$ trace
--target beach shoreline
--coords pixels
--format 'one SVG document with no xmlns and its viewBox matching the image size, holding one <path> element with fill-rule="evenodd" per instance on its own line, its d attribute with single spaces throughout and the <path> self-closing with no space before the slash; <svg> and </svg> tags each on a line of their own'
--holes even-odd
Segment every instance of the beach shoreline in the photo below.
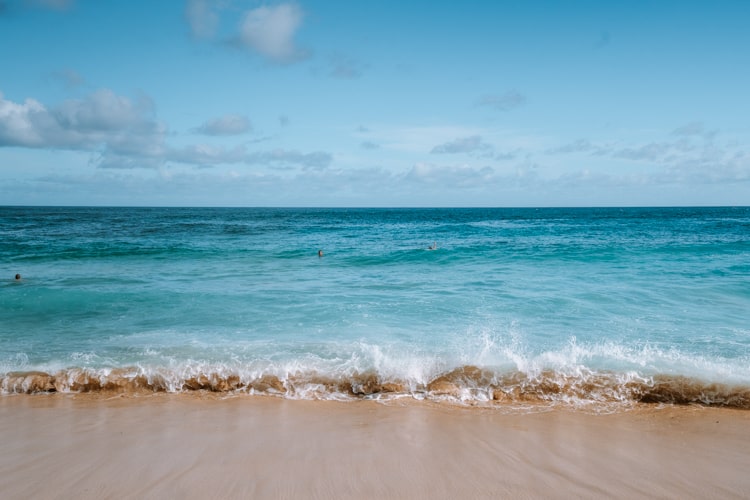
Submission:
<svg viewBox="0 0 750 500">
<path fill-rule="evenodd" d="M 0 463 L 0 490 L 3 498 L 326 498 L 634 498 L 742 498 L 750 488 L 750 411 L 690 406 L 638 405 L 627 411 L 599 415 L 569 408 L 543 408 L 527 412 L 465 407 L 407 400 L 380 403 L 372 401 L 298 401 L 272 397 L 248 396 L 229 397 L 204 393 L 135 395 L 75 394 L 8 395 L 0 397 L 0 436 L 4 449 Z"/>
</svg>

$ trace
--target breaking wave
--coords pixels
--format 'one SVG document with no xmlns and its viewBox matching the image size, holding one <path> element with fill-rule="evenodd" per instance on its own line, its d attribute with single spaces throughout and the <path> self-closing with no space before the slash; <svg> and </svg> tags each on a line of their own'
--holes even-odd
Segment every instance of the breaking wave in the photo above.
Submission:
<svg viewBox="0 0 750 500">
<path fill-rule="evenodd" d="M 0 391 L 5 394 L 64 393 L 88 393 L 97 392 L 135 394 L 139 393 L 208 391 L 222 393 L 277 396 L 292 399 L 341 400 L 411 398 L 425 400 L 484 406 L 498 406 L 520 404 L 544 404 L 576 407 L 625 406 L 641 403 L 690 404 L 750 409 L 750 385 L 717 383 L 684 376 L 666 375 L 642 376 L 635 372 L 599 372 L 586 370 L 571 374 L 547 369 L 533 374 L 515 370 L 504 372 L 471 365 L 463 365 L 423 381 L 395 378 L 373 371 L 353 371 L 346 374 L 328 375 L 312 371 L 301 371 L 282 373 L 243 373 L 219 368 L 199 371 L 185 369 L 181 371 L 137 367 L 112 369 L 70 368 L 51 373 L 38 371 L 10 372 L 0 376 Z"/>
</svg>

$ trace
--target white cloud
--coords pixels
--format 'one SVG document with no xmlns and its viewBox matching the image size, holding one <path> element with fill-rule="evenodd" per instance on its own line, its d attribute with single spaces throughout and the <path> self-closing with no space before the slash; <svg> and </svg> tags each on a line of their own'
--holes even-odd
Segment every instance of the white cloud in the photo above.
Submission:
<svg viewBox="0 0 750 500">
<path fill-rule="evenodd" d="M 163 139 L 165 129 L 151 118 L 153 107 L 149 100 L 145 98 L 134 101 L 118 95 L 107 89 L 103 89 L 90 94 L 86 98 L 65 101 L 58 107 L 49 109 L 34 99 L 26 99 L 23 104 L 18 104 L 0 97 L 0 146 L 16 146 L 34 148 L 52 148 L 91 151 L 110 149 L 125 151 L 158 149 Z"/>
<path fill-rule="evenodd" d="M 207 135 L 216 136 L 226 136 L 243 134 L 252 130 L 251 124 L 248 118 L 240 115 L 226 115 L 221 117 L 208 121 L 199 127 L 195 129 L 196 132 Z"/>
<path fill-rule="evenodd" d="M 38 147 L 45 144 L 37 128 L 36 123 L 39 119 L 49 114 L 42 104 L 33 99 L 27 98 L 22 105 L 5 99 L 0 92 L 0 146 L 15 146 Z"/>
<path fill-rule="evenodd" d="M 194 144 L 176 148 L 167 145 L 168 129 L 153 118 L 153 104 L 146 98 L 134 100 L 118 95 L 106 88 L 93 93 L 83 99 L 69 100 L 54 108 L 49 109 L 33 98 L 20 103 L 7 100 L 0 94 L 0 145 L 40 149 L 60 149 L 93 153 L 91 163 L 102 168 L 130 169 L 135 168 L 155 168 L 171 162 L 194 166 L 211 166 L 223 164 L 259 165 L 271 168 L 325 169 L 332 163 L 332 155 L 322 151 L 304 152 L 282 149 L 248 152 L 244 144 L 229 148 L 205 144 Z M 246 118 L 230 115 L 206 123 L 202 128 L 204 133 L 216 135 L 231 135 L 250 128 Z"/>
<path fill-rule="evenodd" d="M 296 2 L 279 3 L 275 5 L 265 5 L 239 13 L 236 3 L 229 0 L 186 0 L 185 9 L 185 16 L 190 32 L 195 38 L 212 41 L 219 41 L 221 45 L 240 47 L 256 53 L 270 62 L 286 64 L 305 59 L 309 56 L 309 52 L 298 47 L 295 42 L 295 37 L 304 20 L 304 12 Z M 351 64 L 341 64 L 333 68 L 336 77 L 353 78 L 361 68 L 348 62 Z M 238 30 L 225 38 L 219 34 L 221 27 L 235 25 Z M 235 17 L 240 15 L 239 22 Z"/>
<path fill-rule="evenodd" d="M 739 203 L 745 199 L 750 182 L 749 155 L 738 152 L 721 165 L 683 165 L 679 168 L 647 171 L 600 169 L 598 163 L 562 172 L 553 172 L 549 167 L 530 161 L 518 162 L 501 169 L 467 164 L 443 165 L 418 162 L 404 169 L 376 167 L 314 167 L 319 160 L 329 161 L 331 156 L 324 153 L 301 153 L 290 149 L 249 153 L 239 150 L 195 146 L 171 151 L 172 160 L 162 163 L 146 158 L 142 159 L 108 156 L 106 167 L 74 174 L 64 170 L 34 178 L 14 180 L 0 184 L 0 197 L 17 203 L 46 202 L 53 197 L 60 202 L 94 204 L 131 204 L 134 198 L 143 204 L 159 205 L 346 206 L 424 206 L 434 204 L 463 206 L 472 205 L 544 205 L 550 203 L 550 196 L 562 196 L 555 203 L 581 205 L 583 199 L 592 204 L 668 203 L 667 194 L 677 201 L 686 188 L 715 193 L 702 202 L 721 203 Z M 212 162 L 221 157 L 228 160 L 233 154 L 236 165 L 207 169 L 194 169 L 194 161 L 201 159 Z M 246 161 L 253 161 L 272 168 L 240 168 Z M 289 162 L 310 161 L 307 168 L 294 168 Z M 184 154 L 185 165 L 173 164 L 178 154 Z"/>
<path fill-rule="evenodd" d="M 274 6 L 263 6 L 246 12 L 240 26 L 240 40 L 243 45 L 253 50 L 262 56 L 274 62 L 289 62 L 303 58 L 306 54 L 295 46 L 294 37 L 302 23 L 303 17 L 302 9 L 296 3 L 287 3 Z"/>
<path fill-rule="evenodd" d="M 147 98 L 135 102 L 126 97 L 118 95 L 108 89 L 101 89 L 91 94 L 82 100 L 68 100 L 52 112 L 60 126 L 67 130 L 74 130 L 80 132 L 104 132 L 120 130 L 136 127 L 150 120 L 149 116 L 152 112 L 152 104 Z"/>
<path fill-rule="evenodd" d="M 613 160 L 624 170 L 617 173 L 610 169 L 611 173 L 581 176 L 570 175 L 566 178 L 568 183 L 592 184 L 595 179 L 601 184 L 606 180 L 611 186 L 642 185 L 660 186 L 669 185 L 698 186 L 713 184 L 732 184 L 750 181 L 750 156 L 743 141 L 720 141 L 717 132 L 708 130 L 701 123 L 695 122 L 680 127 L 671 132 L 670 139 L 641 142 L 598 144 L 587 139 L 581 139 L 559 147 L 547 150 L 547 154 L 580 154 L 583 168 L 598 168 Z M 598 156 L 593 162 L 586 162 L 585 156 Z"/>
</svg>

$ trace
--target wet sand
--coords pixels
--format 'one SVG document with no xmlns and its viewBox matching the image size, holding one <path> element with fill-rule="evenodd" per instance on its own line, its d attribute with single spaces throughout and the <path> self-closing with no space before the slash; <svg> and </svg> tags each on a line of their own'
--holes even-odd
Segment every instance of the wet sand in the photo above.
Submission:
<svg viewBox="0 0 750 500">
<path fill-rule="evenodd" d="M 365 401 L 346 403 L 284 400 L 264 397 L 219 398 L 208 396 L 164 395 L 116 397 L 53 394 L 0 397 L 0 495 L 3 499 L 84 498 L 628 498 L 749 498 L 750 484 L 750 411 L 687 406 L 660 408 L 650 406 L 612 415 L 594 415 L 566 409 L 526 414 L 410 402 L 383 404 Z"/>
</svg>

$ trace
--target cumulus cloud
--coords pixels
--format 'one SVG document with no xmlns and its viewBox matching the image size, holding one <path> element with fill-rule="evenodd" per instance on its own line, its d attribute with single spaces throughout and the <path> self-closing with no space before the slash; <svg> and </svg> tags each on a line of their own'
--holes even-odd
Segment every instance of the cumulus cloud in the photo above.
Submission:
<svg viewBox="0 0 750 500">
<path fill-rule="evenodd" d="M 483 142 L 482 138 L 478 135 L 460 138 L 435 146 L 431 151 L 431 154 L 447 154 L 470 153 L 481 151 L 485 152 L 491 150 L 491 146 Z"/>
<path fill-rule="evenodd" d="M 202 38 L 209 38 L 215 35 L 219 22 L 219 15 L 211 8 L 216 4 L 206 0 L 187 0 L 185 14 L 192 33 L 195 37 Z"/>
<path fill-rule="evenodd" d="M 123 96 L 118 95 L 108 89 L 101 89 L 80 100 L 67 100 L 53 112 L 58 123 L 66 130 L 74 130 L 80 132 L 107 132 L 138 128 L 151 121 L 151 115 L 153 111 L 153 104 L 149 99 L 145 98 L 135 101 Z"/>
<path fill-rule="evenodd" d="M 263 6 L 246 12 L 240 26 L 240 41 L 242 45 L 256 52 L 270 61 L 281 63 L 287 63 L 304 58 L 307 54 L 296 46 L 294 40 L 297 31 L 301 25 L 304 16 L 301 8 L 296 3 L 285 3 L 273 6 Z"/>
<path fill-rule="evenodd" d="M 0 95 L 0 145 L 39 148 L 51 147 L 90 150 L 102 145 L 123 143 L 127 137 L 148 136 L 160 129 L 151 117 L 152 105 L 149 100 L 144 98 L 136 101 L 115 94 L 110 90 L 104 89 L 95 92 L 83 99 L 68 100 L 56 108 L 48 109 L 35 99 L 27 99 L 21 104 L 6 100 Z"/>
<path fill-rule="evenodd" d="M 241 12 L 231 0 L 185 0 L 185 17 L 190 32 L 197 40 L 218 41 L 223 45 L 241 48 L 255 53 L 270 62 L 281 64 L 287 64 L 306 59 L 310 53 L 296 45 L 295 38 L 304 20 L 304 12 L 296 2 L 286 2 L 273 5 L 265 5 Z M 354 74 L 362 69 L 345 60 L 337 67 L 333 67 L 339 78 Z M 236 31 L 222 34 L 222 27 L 234 26 Z"/>
<path fill-rule="evenodd" d="M 510 90 L 502 94 L 488 94 L 480 97 L 476 104 L 477 106 L 486 107 L 499 111 L 508 111 L 516 108 L 522 105 L 526 102 L 526 97 L 516 90 Z"/>
<path fill-rule="evenodd" d="M 226 115 L 221 117 L 210 120 L 195 129 L 196 133 L 213 136 L 227 136 L 243 134 L 252 130 L 251 123 L 247 117 L 239 115 Z"/>
<path fill-rule="evenodd" d="M 20 104 L 6 99 L 0 93 L 0 147 L 9 146 L 42 149 L 62 149 L 92 153 L 92 165 L 110 169 L 155 168 L 171 162 L 197 166 L 211 166 L 221 164 L 263 165 L 269 167 L 292 167 L 306 169 L 320 169 L 328 167 L 332 161 L 332 155 L 323 151 L 303 152 L 293 150 L 247 151 L 245 144 L 229 148 L 205 144 L 196 144 L 175 148 L 167 144 L 168 131 L 166 126 L 155 120 L 153 103 L 146 97 L 134 100 L 116 94 L 105 88 L 82 99 L 69 100 L 56 107 L 48 108 L 38 101 L 30 98 Z M 245 118 L 230 116 L 204 123 L 203 132 L 212 135 L 230 135 L 250 128 Z"/>
<path fill-rule="evenodd" d="M 0 93 L 0 146 L 18 146 L 35 147 L 43 144 L 42 138 L 37 130 L 36 122 L 43 121 L 48 117 L 48 113 L 42 104 L 35 100 L 28 98 L 21 104 L 16 103 L 4 99 Z"/>
</svg>

